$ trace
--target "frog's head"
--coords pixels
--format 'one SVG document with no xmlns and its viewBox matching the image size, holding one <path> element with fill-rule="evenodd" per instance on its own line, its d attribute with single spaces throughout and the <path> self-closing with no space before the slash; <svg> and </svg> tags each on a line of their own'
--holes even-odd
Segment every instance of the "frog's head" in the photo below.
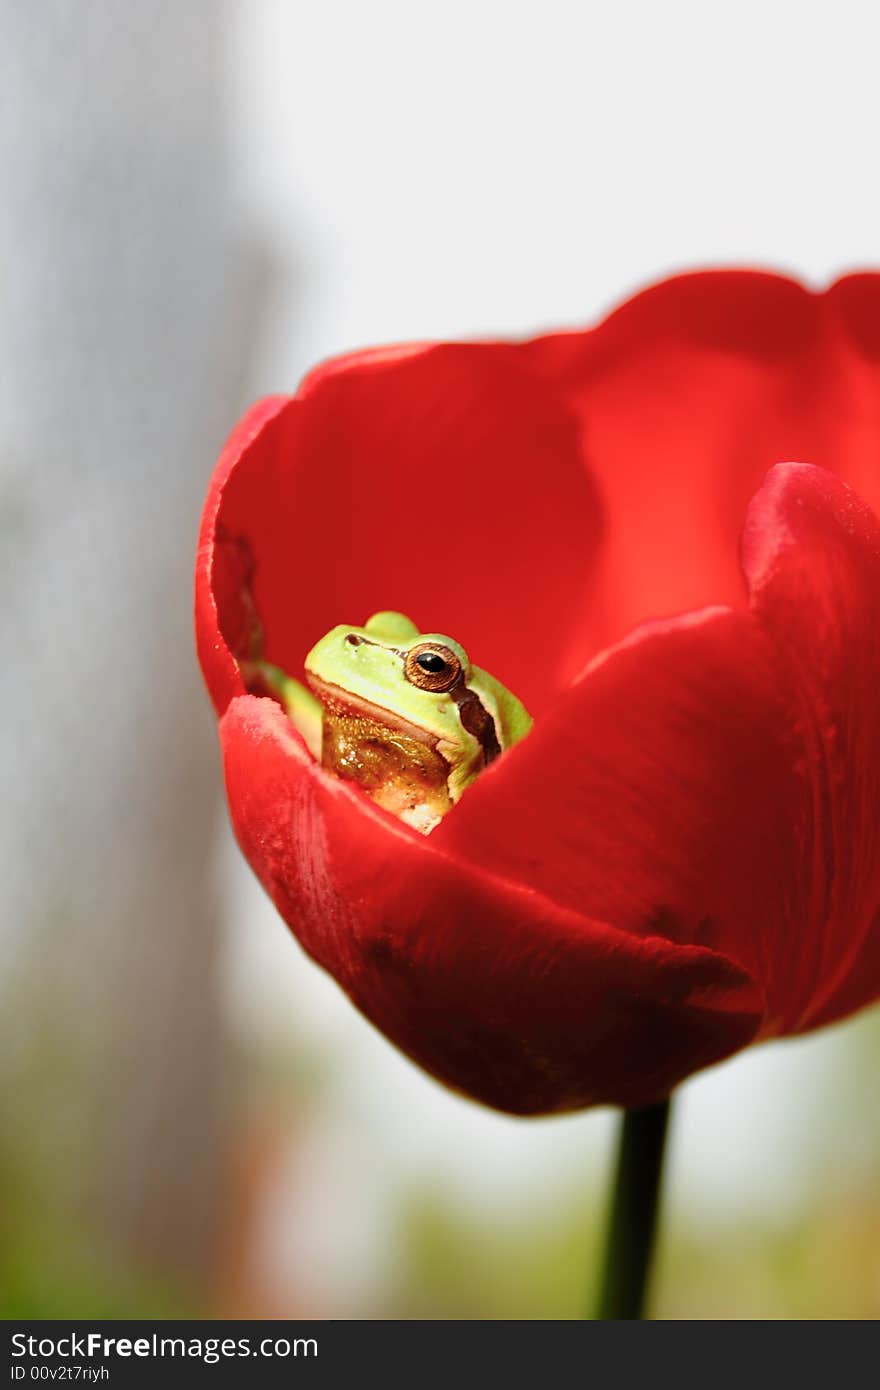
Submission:
<svg viewBox="0 0 880 1390">
<path fill-rule="evenodd" d="M 399 613 L 383 612 L 374 615 L 361 627 L 341 624 L 322 637 L 305 659 L 306 679 L 321 699 L 381 710 L 386 719 L 398 720 L 439 739 L 461 740 L 459 708 L 472 672 L 467 654 L 461 644 L 442 634 L 421 634 L 411 620 Z"/>
</svg>

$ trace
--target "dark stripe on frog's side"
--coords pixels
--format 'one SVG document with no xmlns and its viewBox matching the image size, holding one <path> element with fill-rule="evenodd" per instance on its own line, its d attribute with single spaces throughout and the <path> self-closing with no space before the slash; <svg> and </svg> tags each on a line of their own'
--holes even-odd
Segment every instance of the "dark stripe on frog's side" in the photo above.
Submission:
<svg viewBox="0 0 880 1390">
<path fill-rule="evenodd" d="M 477 740 L 483 753 L 484 765 L 490 765 L 502 752 L 494 719 L 482 702 L 477 693 L 466 686 L 463 672 L 462 678 L 447 692 L 457 705 L 462 727 Z M 392 647 L 357 634 L 350 634 L 347 640 L 355 645 L 383 646 L 405 661 L 407 654 L 406 650 Z"/>
<path fill-rule="evenodd" d="M 462 679 L 448 692 L 457 705 L 462 726 L 479 742 L 483 753 L 484 762 L 487 766 L 501 754 L 501 749 L 494 720 L 490 712 L 485 708 L 476 692 L 468 688 Z"/>
</svg>

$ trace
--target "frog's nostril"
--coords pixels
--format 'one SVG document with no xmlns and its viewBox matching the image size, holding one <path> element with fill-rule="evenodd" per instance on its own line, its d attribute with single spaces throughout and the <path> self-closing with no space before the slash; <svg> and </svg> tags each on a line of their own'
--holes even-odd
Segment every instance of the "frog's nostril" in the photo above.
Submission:
<svg viewBox="0 0 880 1390">
<path fill-rule="evenodd" d="M 345 640 L 349 644 L 355 646 L 360 645 L 362 639 L 355 634 L 348 634 Z"/>
</svg>

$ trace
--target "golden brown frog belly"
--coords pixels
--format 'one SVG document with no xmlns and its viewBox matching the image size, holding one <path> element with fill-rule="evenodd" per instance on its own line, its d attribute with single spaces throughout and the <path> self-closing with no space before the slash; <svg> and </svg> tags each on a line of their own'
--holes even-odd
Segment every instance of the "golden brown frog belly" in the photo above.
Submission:
<svg viewBox="0 0 880 1390">
<path fill-rule="evenodd" d="M 424 833 L 433 828 L 451 806 L 448 790 L 449 763 L 437 750 L 437 739 L 415 725 L 335 687 L 310 676 L 308 681 L 324 707 L 321 762 L 324 766 L 343 779 L 355 782 L 379 805 Z"/>
</svg>

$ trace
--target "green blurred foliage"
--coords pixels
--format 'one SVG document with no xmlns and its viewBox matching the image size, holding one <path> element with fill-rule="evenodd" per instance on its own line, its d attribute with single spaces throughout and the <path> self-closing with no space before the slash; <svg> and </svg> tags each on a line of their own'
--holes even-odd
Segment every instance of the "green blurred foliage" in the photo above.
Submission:
<svg viewBox="0 0 880 1390">
<path fill-rule="evenodd" d="M 662 1319 L 872 1319 L 880 1316 L 880 1205 L 876 1193 L 852 1191 L 805 1209 L 781 1227 L 744 1223 L 668 1229 L 660 1243 L 653 1281 L 652 1316 Z M 385 1316 L 451 1319 L 578 1319 L 593 1307 L 603 1224 L 602 1204 L 566 1193 L 534 1210 L 491 1218 L 465 1217 L 454 1201 L 439 1194 L 412 1194 L 407 1202 L 398 1234 L 401 1261 Z"/>
</svg>

